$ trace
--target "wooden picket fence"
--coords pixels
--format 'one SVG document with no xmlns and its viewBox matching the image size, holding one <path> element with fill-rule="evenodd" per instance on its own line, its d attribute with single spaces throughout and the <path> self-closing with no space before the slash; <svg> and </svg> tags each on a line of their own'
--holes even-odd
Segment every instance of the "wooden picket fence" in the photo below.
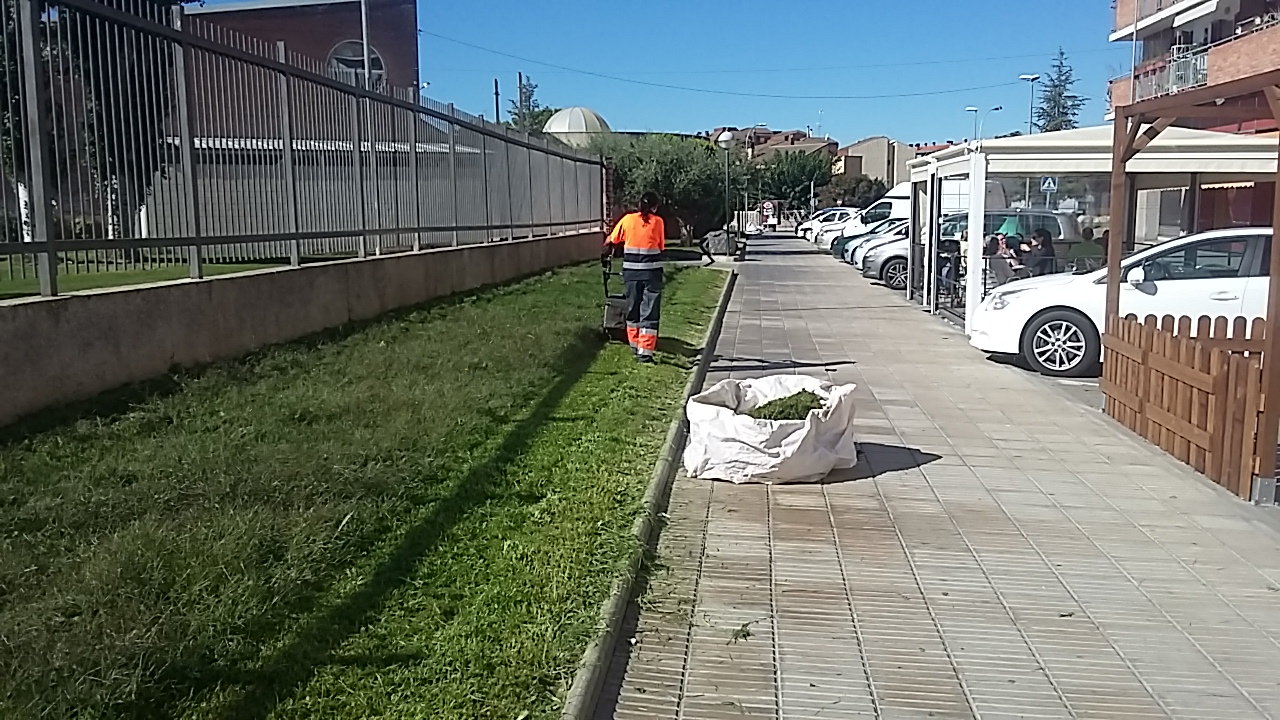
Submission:
<svg viewBox="0 0 1280 720">
<path fill-rule="evenodd" d="M 1124 318 L 1110 316 L 1103 340 L 1104 351 L 1102 387 L 1106 397 L 1104 410 L 1112 418 L 1242 498 L 1249 499 L 1258 466 L 1257 428 L 1264 401 L 1261 390 L 1262 343 L 1266 321 L 1202 317 L 1193 323 L 1191 317 L 1137 320 L 1132 314 Z"/>
</svg>

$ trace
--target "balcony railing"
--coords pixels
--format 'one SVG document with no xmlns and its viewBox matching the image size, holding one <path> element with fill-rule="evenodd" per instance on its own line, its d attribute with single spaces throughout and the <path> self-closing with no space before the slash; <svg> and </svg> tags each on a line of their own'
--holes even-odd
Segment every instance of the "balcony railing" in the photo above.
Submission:
<svg viewBox="0 0 1280 720">
<path fill-rule="evenodd" d="M 1179 54 L 1171 57 L 1167 64 L 1137 76 L 1134 91 L 1134 100 L 1138 101 L 1173 94 L 1208 84 L 1208 45 L 1190 50 L 1184 50 Z"/>
</svg>

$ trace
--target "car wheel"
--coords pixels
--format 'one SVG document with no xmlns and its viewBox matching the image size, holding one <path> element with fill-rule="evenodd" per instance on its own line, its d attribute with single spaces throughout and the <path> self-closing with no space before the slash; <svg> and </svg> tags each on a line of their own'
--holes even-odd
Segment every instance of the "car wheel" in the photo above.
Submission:
<svg viewBox="0 0 1280 720">
<path fill-rule="evenodd" d="M 883 283 L 891 289 L 900 291 L 906 289 L 908 280 L 908 269 L 906 260 L 902 258 L 894 258 L 887 261 L 881 269 L 880 276 Z"/>
<path fill-rule="evenodd" d="M 1033 320 L 1024 334 L 1022 346 L 1023 356 L 1032 368 L 1041 374 L 1057 377 L 1078 377 L 1090 374 L 1096 371 L 1100 355 L 1100 341 L 1096 330 L 1088 319 L 1077 312 L 1062 310 L 1047 313 Z"/>
</svg>

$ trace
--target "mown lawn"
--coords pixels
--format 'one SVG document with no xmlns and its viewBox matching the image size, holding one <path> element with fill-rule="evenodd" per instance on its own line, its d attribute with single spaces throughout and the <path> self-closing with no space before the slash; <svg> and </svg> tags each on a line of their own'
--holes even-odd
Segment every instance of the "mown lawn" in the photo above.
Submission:
<svg viewBox="0 0 1280 720">
<path fill-rule="evenodd" d="M 691 365 L 686 348 L 699 344 L 725 276 L 712 270 L 670 270 L 664 308 L 663 352 L 658 366 L 638 366 L 625 347 L 598 339 L 601 295 L 599 269 L 581 266 L 257 354 L 245 360 L 167 378 L 0 431 L 0 718 L 235 718 L 551 718 L 594 629 L 600 604 L 634 548 L 630 528 Z"/>
<path fill-rule="evenodd" d="M 59 274 L 57 280 L 59 292 L 71 292 L 81 290 L 134 285 L 182 279 L 189 277 L 189 269 L 184 265 L 136 270 L 121 270 L 86 272 Z M 28 263 L 23 274 L 15 264 L 12 274 L 4 261 L 0 261 L 0 300 L 29 296 L 39 294 L 39 282 L 32 265 Z M 272 267 L 268 264 L 204 264 L 203 271 L 207 277 Z"/>
</svg>

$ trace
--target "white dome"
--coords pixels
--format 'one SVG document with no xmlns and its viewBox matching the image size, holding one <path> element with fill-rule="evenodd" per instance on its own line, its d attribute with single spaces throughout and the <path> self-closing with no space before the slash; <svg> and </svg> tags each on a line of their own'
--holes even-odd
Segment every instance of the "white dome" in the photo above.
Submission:
<svg viewBox="0 0 1280 720">
<path fill-rule="evenodd" d="M 611 132 L 610 127 L 600 115 L 588 108 L 582 107 L 569 107 L 556 112 L 544 125 L 543 132 L 553 136 L 573 147 L 586 147 L 595 135 Z"/>
</svg>

